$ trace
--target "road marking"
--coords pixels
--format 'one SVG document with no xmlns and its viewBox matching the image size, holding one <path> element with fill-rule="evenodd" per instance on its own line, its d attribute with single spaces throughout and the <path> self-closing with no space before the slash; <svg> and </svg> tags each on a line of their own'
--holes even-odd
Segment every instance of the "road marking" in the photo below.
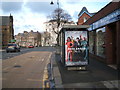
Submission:
<svg viewBox="0 0 120 90">
<path fill-rule="evenodd" d="M 7 67 L 2 70 L 6 70 L 10 68 L 11 67 Z"/>
<path fill-rule="evenodd" d="M 48 74 L 47 69 L 44 70 L 43 79 L 43 87 L 41 88 L 49 88 L 50 86 L 49 85 L 48 78 Z"/>
<path fill-rule="evenodd" d="M 120 81 L 120 80 L 114 80 L 112 81 L 102 81 L 103 84 L 108 88 L 119 88 L 119 85 L 118 85 Z"/>
<path fill-rule="evenodd" d="M 44 61 L 44 58 L 41 60 Z"/>
<path fill-rule="evenodd" d="M 44 67 L 43 80 L 43 85 L 42 86 L 43 90 L 45 89 L 43 88 L 50 88 L 48 77 L 48 74 L 47 65 L 49 62 L 50 58 L 52 54 L 53 53 L 50 53 L 48 58 L 46 62 L 45 69 Z"/>
<path fill-rule="evenodd" d="M 40 61 L 44 62 L 42 61 L 44 61 L 44 57 L 42 60 L 40 58 L 39 61 Z"/>
<path fill-rule="evenodd" d="M 42 83 L 42 80 L 38 79 L 26 79 L 29 81 L 41 81 Z"/>
</svg>

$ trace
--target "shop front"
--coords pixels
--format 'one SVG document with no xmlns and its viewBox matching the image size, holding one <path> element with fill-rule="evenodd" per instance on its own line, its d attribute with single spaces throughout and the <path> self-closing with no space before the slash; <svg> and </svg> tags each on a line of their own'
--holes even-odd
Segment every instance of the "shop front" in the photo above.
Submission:
<svg viewBox="0 0 120 90">
<path fill-rule="evenodd" d="M 106 63 L 106 64 L 116 66 L 116 68 L 119 67 L 120 63 L 120 54 L 119 56 L 120 52 L 119 48 L 120 46 L 119 42 L 120 40 L 118 32 L 119 34 L 120 32 L 120 9 L 119 2 L 112 2 L 109 4 L 97 13 L 85 23 L 83 24 L 86 25 L 90 25 L 91 27 L 89 29 L 89 51 L 91 56 L 95 58 L 97 59 L 95 60 L 99 60 Z M 109 8 L 114 4 L 115 5 L 113 9 Z M 109 9 L 109 13 L 104 11 L 106 10 Z"/>
</svg>

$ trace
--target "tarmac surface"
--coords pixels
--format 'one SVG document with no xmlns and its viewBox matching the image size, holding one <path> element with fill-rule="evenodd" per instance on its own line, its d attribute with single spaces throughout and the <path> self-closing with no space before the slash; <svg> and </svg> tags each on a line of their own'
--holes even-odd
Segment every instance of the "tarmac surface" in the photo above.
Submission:
<svg viewBox="0 0 120 90">
<path fill-rule="evenodd" d="M 34 51 L 30 52 L 27 53 L 23 54 L 22 54 L 18 56 L 13 57 L 9 59 L 3 60 L 2 63 L 2 88 L 43 88 L 44 86 L 43 81 L 44 83 L 44 78 L 42 77 L 48 76 L 43 72 L 45 72 L 45 68 L 48 63 L 51 56 L 52 52 L 44 51 Z"/>
<path fill-rule="evenodd" d="M 89 64 L 87 67 L 87 70 L 85 71 L 73 70 L 69 70 L 60 62 L 61 58 L 59 54 L 55 54 L 55 61 L 53 62 L 57 62 L 53 64 L 54 66 L 53 65 L 54 70 L 53 68 L 53 73 L 56 72 L 57 72 L 55 79 L 56 79 L 55 84 L 56 88 L 93 88 L 91 89 L 100 88 L 110 88 L 117 90 L 118 90 L 119 86 L 120 80 L 118 80 L 118 70 L 112 68 L 106 65 L 106 64 L 99 61 L 95 60 L 91 58 L 90 57 Z M 56 70 L 55 72 L 55 68 L 57 68 Z"/>
<path fill-rule="evenodd" d="M 8 54 L 4 54 L 7 56 L 11 56 L 10 58 L 3 60 L 4 67 L 2 68 L 3 70 L 3 86 L 6 87 L 21 87 L 21 86 L 25 87 L 38 88 L 43 87 L 42 85 L 43 82 L 47 84 L 49 83 L 48 89 L 50 87 L 51 90 L 60 89 L 65 89 L 65 90 L 69 88 L 69 90 L 73 90 L 77 89 L 78 90 L 82 88 L 90 88 L 87 90 L 94 90 L 98 89 L 101 90 L 101 88 L 106 90 L 120 90 L 117 88 L 120 88 L 119 85 L 120 81 L 118 77 L 119 75 L 118 70 L 110 67 L 106 65 L 106 64 L 92 58 L 89 59 L 89 64 L 86 71 L 70 70 L 69 70 L 60 62 L 61 58 L 59 53 L 58 55 L 55 51 L 54 52 L 55 48 L 48 47 L 50 48 L 42 47 L 41 48 L 27 49 L 23 49 L 21 53 L 18 53 L 18 55 L 22 56 L 26 53 L 30 52 L 30 51 L 34 52 L 38 51 L 37 52 L 34 56 L 31 52 L 32 55 L 27 56 L 27 57 L 24 61 L 23 57 L 16 59 L 16 58 L 20 56 L 16 56 L 14 59 L 12 57 L 14 57 L 14 53 Z M 51 58 L 50 56 L 48 61 L 48 57 L 51 52 Z M 15 76 L 20 76 L 18 77 L 19 79 L 17 80 Z M 42 81 L 42 76 L 44 80 L 46 80 L 46 81 Z M 40 63 L 44 61 L 45 61 L 44 64 Z M 39 52 L 42 51 L 37 56 L 39 50 Z M 34 82 L 36 82 L 36 84 L 31 84 Z M 47 72 L 48 76 L 44 73 Z M 47 59 L 48 63 L 48 65 L 46 62 Z M 40 66 L 41 66 L 41 68 L 37 68 Z M 34 79 L 38 77 L 39 79 Z M 42 82 L 38 84 L 37 82 Z M 42 57 L 43 58 L 45 59 L 43 61 Z M 7 66 L 11 66 L 12 67 L 7 67 Z M 47 52 L 45 53 L 41 53 L 43 52 Z M 10 83 L 14 81 L 14 83 Z M 9 59 L 12 59 L 14 60 L 10 60 Z M 5 53 L 4 50 L 3 53 Z M 32 59 L 34 60 L 29 60 Z M 29 76 L 30 78 L 27 77 Z M 7 78 L 10 77 L 12 78 Z M 40 57 L 41 59 L 39 59 Z M 36 56 L 38 57 L 35 57 Z M 30 59 L 27 59 L 28 58 Z M 47 66 L 47 69 L 46 67 Z M 17 82 L 19 83 L 16 83 Z M 25 83 L 22 83 L 23 82 Z"/>
</svg>

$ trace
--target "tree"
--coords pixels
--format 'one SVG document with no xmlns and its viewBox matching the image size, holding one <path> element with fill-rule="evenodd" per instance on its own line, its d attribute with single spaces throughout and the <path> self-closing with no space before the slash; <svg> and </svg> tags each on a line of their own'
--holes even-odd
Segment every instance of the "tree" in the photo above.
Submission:
<svg viewBox="0 0 120 90">
<path fill-rule="evenodd" d="M 57 42 L 57 46 L 59 43 L 59 26 L 63 23 L 66 23 L 72 20 L 71 16 L 66 12 L 62 9 L 60 8 L 56 8 L 58 9 L 55 9 L 51 15 L 47 17 L 51 19 L 50 20 L 49 22 L 57 21 L 55 22 L 57 22 L 56 27 L 56 28 L 58 28 L 57 30 L 54 29 L 55 27 L 54 25 L 53 30 L 57 35 L 57 40 L 56 38 Z"/>
<path fill-rule="evenodd" d="M 58 8 L 54 10 L 51 16 L 51 20 L 58 20 L 63 21 L 67 21 L 71 20 L 71 16 L 66 12 L 62 9 L 60 8 Z"/>
</svg>

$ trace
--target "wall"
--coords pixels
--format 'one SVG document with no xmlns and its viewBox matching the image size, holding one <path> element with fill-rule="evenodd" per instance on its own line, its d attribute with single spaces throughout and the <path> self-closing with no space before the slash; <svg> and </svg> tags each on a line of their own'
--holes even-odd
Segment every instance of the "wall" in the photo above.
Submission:
<svg viewBox="0 0 120 90">
<path fill-rule="evenodd" d="M 84 17 L 87 17 L 88 20 L 90 17 L 88 14 L 84 13 L 83 13 L 81 17 L 79 17 L 78 21 L 78 25 L 80 25 L 84 23 Z"/>
</svg>

